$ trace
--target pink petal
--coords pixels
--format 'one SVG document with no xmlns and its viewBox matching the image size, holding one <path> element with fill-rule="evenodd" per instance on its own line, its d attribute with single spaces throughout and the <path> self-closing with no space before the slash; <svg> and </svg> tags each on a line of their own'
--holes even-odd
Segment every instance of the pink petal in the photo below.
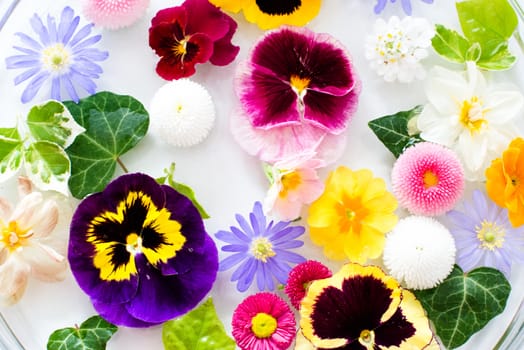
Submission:
<svg viewBox="0 0 524 350">
<path fill-rule="evenodd" d="M 4 264 L 0 265 L 0 299 L 4 304 L 11 305 L 19 301 L 25 291 L 27 284 L 30 271 L 30 266 L 23 261 L 21 261 L 14 255 L 8 258 Z"/>
<path fill-rule="evenodd" d="M 182 29 L 185 29 L 187 21 L 187 16 L 186 9 L 180 5 L 175 7 L 167 8 L 158 11 L 151 21 L 152 27 L 158 25 L 162 23 L 172 23 L 176 21 L 180 23 Z"/>
<path fill-rule="evenodd" d="M 236 57 L 241 47 L 236 46 L 231 43 L 232 38 L 237 28 L 237 24 L 231 17 L 227 16 L 226 18 L 229 23 L 229 30 L 224 37 L 214 42 L 213 54 L 210 59 L 210 62 L 215 65 L 224 66 L 232 62 Z"/>
<path fill-rule="evenodd" d="M 24 176 L 19 176 L 18 181 L 18 192 L 20 197 L 26 196 L 26 195 L 30 194 L 33 190 L 33 185 L 30 179 Z"/>
<path fill-rule="evenodd" d="M 217 7 L 209 3 L 209 0 L 187 0 L 181 5 L 186 9 L 188 16 L 186 30 L 186 34 L 202 33 L 209 37 L 213 41 L 221 39 L 228 33 L 230 26 L 225 14 Z"/>
</svg>

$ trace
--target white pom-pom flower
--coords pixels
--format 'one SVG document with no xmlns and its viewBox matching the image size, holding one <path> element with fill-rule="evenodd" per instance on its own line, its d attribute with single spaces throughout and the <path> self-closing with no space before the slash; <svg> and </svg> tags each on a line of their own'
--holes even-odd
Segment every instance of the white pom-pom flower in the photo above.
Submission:
<svg viewBox="0 0 524 350">
<path fill-rule="evenodd" d="M 395 228 L 387 235 L 384 250 L 384 263 L 390 274 L 401 283 L 403 281 L 408 289 L 424 289 L 433 288 L 445 279 L 452 270 L 455 260 L 456 249 L 454 240 L 448 229 L 433 218 L 420 216 L 410 216 L 399 221 Z"/>
<path fill-rule="evenodd" d="M 151 103 L 150 110 L 150 118 L 151 128 L 153 132 L 169 144 L 178 147 L 187 147 L 195 145 L 203 141 L 208 135 L 214 124 L 215 118 L 215 107 L 211 97 L 207 90 L 201 85 L 188 79 L 180 79 L 168 83 L 161 87 L 155 94 Z"/>
</svg>

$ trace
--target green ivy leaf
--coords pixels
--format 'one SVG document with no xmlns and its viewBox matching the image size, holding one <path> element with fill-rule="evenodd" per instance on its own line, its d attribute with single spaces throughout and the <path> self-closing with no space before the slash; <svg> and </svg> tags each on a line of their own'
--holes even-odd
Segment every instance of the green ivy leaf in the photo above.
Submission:
<svg viewBox="0 0 524 350">
<path fill-rule="evenodd" d="M 54 190 L 62 193 L 67 196 L 68 192 L 67 181 L 70 175 L 70 162 L 68 157 L 64 150 L 56 144 L 48 141 L 38 141 L 28 145 L 23 152 L 25 167 L 27 175 L 36 186 L 43 190 Z"/>
<path fill-rule="evenodd" d="M 74 197 L 81 198 L 91 193 L 103 190 L 112 178 L 119 157 L 134 147 L 143 137 L 146 133 L 149 125 L 149 116 L 143 105 L 133 97 L 120 95 L 109 92 L 100 92 L 81 100 L 78 104 L 71 101 L 64 102 L 78 124 L 84 127 L 86 131 L 78 136 L 70 147 L 65 149 L 71 160 L 71 177 L 69 181 L 69 187 Z"/>
<path fill-rule="evenodd" d="M 167 184 L 183 195 L 190 199 L 193 204 L 197 209 L 202 218 L 206 219 L 210 218 L 209 214 L 208 214 L 197 200 L 194 192 L 191 187 L 181 183 L 175 182 L 174 179 L 175 163 L 172 163 L 169 168 L 164 169 L 165 176 L 155 179 L 160 184 Z"/>
<path fill-rule="evenodd" d="M 77 124 L 65 106 L 60 102 L 51 100 L 43 104 L 32 107 L 27 117 L 27 122 L 28 128 L 34 139 L 38 141 L 47 141 L 55 143 L 64 148 L 69 146 L 78 135 L 85 131 L 81 126 Z"/>
<path fill-rule="evenodd" d="M 496 54 L 486 59 L 480 59 L 476 64 L 481 68 L 489 70 L 505 70 L 511 68 L 516 61 L 516 57 L 511 54 L 507 46 L 507 43 L 505 43 Z"/>
<path fill-rule="evenodd" d="M 511 288 L 509 283 L 502 273 L 496 269 L 484 267 L 476 269 L 464 274 L 460 267 L 455 266 L 450 275 L 440 284 L 434 288 L 426 290 L 414 291 L 417 298 L 422 304 L 427 313 L 429 318 L 435 326 L 436 332 L 446 349 L 453 349 L 463 344 L 475 333 L 481 329 L 494 317 L 504 310 Z"/>
<path fill-rule="evenodd" d="M 442 25 L 438 24 L 436 26 L 436 33 L 432 40 L 432 45 L 437 53 L 451 61 L 459 63 L 464 63 L 466 60 L 466 55 L 471 45 L 468 40 L 455 31 L 447 28 Z"/>
<path fill-rule="evenodd" d="M 0 182 L 3 182 L 15 174 L 19 169 L 21 165 L 23 157 L 22 158 L 23 142 L 16 128 L 0 128 Z"/>
<path fill-rule="evenodd" d="M 81 324 L 80 327 L 72 327 L 60 329 L 53 332 L 48 339 L 47 350 L 102 350 L 106 349 L 106 345 L 112 336 L 118 329 L 116 326 L 106 321 L 99 316 L 92 316 Z"/>
<path fill-rule="evenodd" d="M 200 305 L 200 306 L 181 317 L 164 323 L 162 330 L 162 338 L 165 350 L 235 350 L 235 341 L 227 335 L 222 324 L 217 315 L 215 309 L 212 299 L 210 298 Z"/>
<path fill-rule="evenodd" d="M 422 110 L 422 106 L 418 106 L 408 111 L 402 111 L 395 114 L 382 117 L 369 121 L 368 125 L 383 144 L 392 152 L 394 156 L 398 158 L 403 151 L 408 147 L 418 142 L 422 141 L 418 131 L 414 133 L 410 133 L 408 124 L 411 119 L 419 115 Z"/>
</svg>

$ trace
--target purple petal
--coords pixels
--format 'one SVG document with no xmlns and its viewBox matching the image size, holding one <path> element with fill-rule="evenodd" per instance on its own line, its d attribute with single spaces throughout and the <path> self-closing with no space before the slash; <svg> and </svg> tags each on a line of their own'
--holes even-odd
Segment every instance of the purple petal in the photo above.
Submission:
<svg viewBox="0 0 524 350">
<path fill-rule="evenodd" d="M 41 68 L 39 67 L 34 67 L 34 68 L 27 70 L 22 73 L 14 78 L 14 84 L 17 85 L 23 82 L 32 77 L 39 72 L 40 72 Z"/>
<path fill-rule="evenodd" d="M 94 48 L 86 48 L 75 53 L 75 56 L 86 60 L 95 61 L 102 61 L 108 58 L 110 54 L 106 51 L 102 51 L 98 49 Z"/>
<path fill-rule="evenodd" d="M 95 93 L 96 91 L 96 85 L 93 81 L 93 80 L 88 77 L 86 77 L 82 74 L 78 74 L 78 72 L 72 68 L 71 69 L 71 73 L 70 75 L 75 85 L 78 85 L 84 89 L 87 93 L 91 95 Z"/>
<path fill-rule="evenodd" d="M 35 40 L 24 33 L 18 32 L 14 34 L 16 35 L 21 39 L 23 43 L 29 46 L 36 51 L 39 52 L 43 49 L 42 45 Z"/>
<path fill-rule="evenodd" d="M 73 9 L 67 6 L 63 10 L 61 16 L 60 23 L 58 29 L 58 38 L 61 43 L 65 45 L 68 43 L 75 31 L 78 26 L 80 20 L 80 16 L 73 17 L 74 13 Z"/>
<path fill-rule="evenodd" d="M 247 274 L 247 272 L 251 270 L 253 265 L 255 264 L 255 259 L 251 257 L 250 257 L 240 265 L 239 266 L 233 273 L 231 277 L 231 281 L 236 281 Z"/>
<path fill-rule="evenodd" d="M 75 55 L 77 54 L 88 47 L 93 45 L 100 41 L 102 37 L 101 35 L 95 35 L 84 40 L 73 47 L 72 53 Z"/>
<path fill-rule="evenodd" d="M 38 74 L 29 82 L 22 95 L 21 98 L 22 103 L 26 103 L 33 99 L 38 91 L 46 80 L 48 79 L 50 75 L 48 72 L 43 71 Z"/>
<path fill-rule="evenodd" d="M 248 255 L 244 253 L 240 252 L 242 253 L 233 254 L 219 262 L 219 271 L 224 271 L 228 270 L 242 261 L 248 257 Z"/>
<path fill-rule="evenodd" d="M 39 58 L 40 53 L 34 50 L 28 48 L 17 46 L 13 46 L 13 48 L 19 51 L 28 55 L 31 55 L 35 57 L 35 58 Z"/>
<path fill-rule="evenodd" d="M 30 23 L 35 33 L 39 34 L 40 41 L 44 46 L 48 46 L 53 43 L 50 39 L 48 32 L 41 19 L 37 14 L 34 14 L 32 18 L 30 19 Z"/>
<path fill-rule="evenodd" d="M 79 99 L 79 97 L 74 86 L 71 81 L 70 77 L 66 74 L 67 75 L 62 75 L 60 78 L 62 84 L 70 97 L 74 102 L 78 103 Z"/>
<path fill-rule="evenodd" d="M 374 12 L 377 14 L 381 13 L 384 9 L 386 5 L 388 0 L 377 0 L 377 3 L 374 8 Z"/>
<path fill-rule="evenodd" d="M 272 236 L 271 242 L 276 245 L 278 245 L 281 243 L 286 242 L 290 240 L 292 240 L 304 234 L 305 230 L 305 228 L 301 226 L 290 226 L 285 229 Z"/>
<path fill-rule="evenodd" d="M 288 276 L 291 269 L 291 267 L 287 264 L 283 262 L 281 262 L 274 258 L 270 258 L 269 260 L 268 258 L 268 264 L 270 268 L 272 273 L 274 276 L 280 283 L 285 284 L 287 281 Z"/>
<path fill-rule="evenodd" d="M 222 230 L 215 233 L 215 237 L 218 239 L 231 244 L 237 244 L 243 242 L 249 243 L 251 241 L 237 229 L 237 231 L 245 237 L 245 239 L 239 239 L 239 237 L 231 232 Z"/>
<path fill-rule="evenodd" d="M 90 77 L 98 77 L 103 71 L 101 67 L 97 64 L 88 60 L 81 58 L 75 58 L 75 61 L 72 66 L 74 70 L 80 72 L 82 75 Z"/>
<path fill-rule="evenodd" d="M 306 259 L 302 256 L 298 254 L 284 250 L 276 248 L 275 247 L 274 251 L 277 255 L 278 260 L 282 261 L 286 261 L 297 264 L 306 261 Z M 296 247 L 298 247 L 302 246 L 304 242 L 298 241 L 294 241 L 300 243 L 302 243 Z"/>
<path fill-rule="evenodd" d="M 249 237 L 254 237 L 254 233 L 250 225 L 249 225 L 244 217 L 238 214 L 236 214 L 235 217 L 240 226 L 240 227 L 243 231 Z M 233 231 L 233 227 L 231 227 L 232 232 Z"/>
<path fill-rule="evenodd" d="M 142 321 L 135 318 L 131 316 L 128 312 L 125 304 L 117 304 L 105 303 L 98 301 L 93 300 L 92 302 L 95 309 L 99 314 L 102 317 L 107 320 L 111 320 L 113 324 L 121 325 L 129 327 L 133 327 L 142 328 L 149 327 L 156 324 Z"/>
<path fill-rule="evenodd" d="M 48 33 L 50 41 L 54 43 L 58 42 L 57 29 L 55 18 L 49 15 L 47 17 L 47 25 Z"/>
<path fill-rule="evenodd" d="M 412 11 L 411 0 L 402 0 L 402 7 L 405 13 L 409 16 L 411 16 L 412 15 Z"/>
<path fill-rule="evenodd" d="M 234 244 L 232 245 L 227 245 L 222 247 L 221 250 L 225 252 L 247 252 L 249 248 L 247 245 L 241 244 Z"/>
<path fill-rule="evenodd" d="M 78 43 L 85 38 L 91 33 L 91 29 L 93 28 L 94 24 L 88 24 L 84 26 L 83 26 L 74 36 L 70 42 L 69 41 L 68 46 L 74 48 L 77 43 Z"/>
<path fill-rule="evenodd" d="M 32 67 L 38 66 L 39 67 L 41 66 L 41 62 L 38 58 L 31 55 L 16 55 L 8 57 L 5 60 L 7 69 L 14 69 Z"/>
<path fill-rule="evenodd" d="M 237 286 L 237 290 L 241 292 L 245 292 L 251 285 L 253 281 L 255 275 L 256 269 L 256 264 L 257 266 L 255 259 L 248 259 L 247 261 L 249 264 L 248 263 L 242 271 L 243 273 L 238 278 Z M 231 280 L 234 281 L 233 277 L 232 275 Z"/>
<path fill-rule="evenodd" d="M 54 77 L 52 80 L 51 97 L 52 99 L 56 100 L 60 100 L 60 80 L 58 77 Z"/>
<path fill-rule="evenodd" d="M 291 249 L 301 247 L 304 245 L 304 242 L 299 240 L 289 240 L 291 241 L 283 242 L 278 244 L 274 244 L 275 250 L 276 248 L 283 249 Z"/>
<path fill-rule="evenodd" d="M 257 286 L 260 291 L 265 290 L 266 284 L 266 267 L 265 263 L 259 262 L 261 261 L 257 261 L 256 264 L 258 265 L 256 271 L 256 278 Z M 269 289 L 269 285 L 268 288 Z"/>
</svg>

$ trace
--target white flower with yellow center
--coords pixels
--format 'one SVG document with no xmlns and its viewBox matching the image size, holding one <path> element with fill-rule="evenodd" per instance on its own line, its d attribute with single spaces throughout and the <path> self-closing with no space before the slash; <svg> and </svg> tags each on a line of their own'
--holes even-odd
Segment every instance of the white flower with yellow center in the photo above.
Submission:
<svg viewBox="0 0 524 350">
<path fill-rule="evenodd" d="M 466 72 L 460 72 L 448 70 L 441 67 L 435 67 L 431 72 L 425 89 L 429 102 L 424 108 L 417 121 L 418 127 L 421 131 L 421 137 L 425 140 L 441 144 L 453 149 L 459 157 L 464 167 L 466 179 L 472 181 L 478 181 L 483 179 L 485 170 L 492 160 L 498 157 L 508 144 L 517 134 L 516 129 L 511 122 L 520 112 L 524 102 L 524 98 L 520 92 L 506 87 L 489 86 L 481 72 L 477 69 L 474 62 L 468 62 Z"/>
<path fill-rule="evenodd" d="M 376 71 L 378 75 L 383 76 L 385 81 L 390 82 L 397 80 L 400 82 L 410 82 L 416 79 L 421 79 L 425 77 L 425 71 L 420 61 L 428 56 L 427 48 L 431 46 L 431 39 L 434 34 L 434 29 L 430 22 L 422 18 L 415 18 L 408 16 L 401 19 L 393 15 L 387 22 L 380 18 L 376 20 L 373 33 L 367 37 L 366 44 L 366 57 L 370 62 L 371 68 Z"/>
</svg>

